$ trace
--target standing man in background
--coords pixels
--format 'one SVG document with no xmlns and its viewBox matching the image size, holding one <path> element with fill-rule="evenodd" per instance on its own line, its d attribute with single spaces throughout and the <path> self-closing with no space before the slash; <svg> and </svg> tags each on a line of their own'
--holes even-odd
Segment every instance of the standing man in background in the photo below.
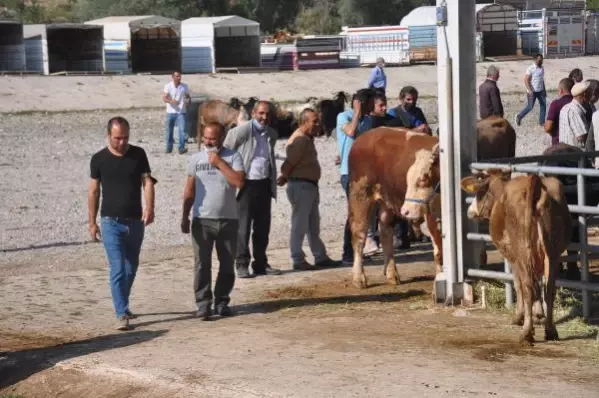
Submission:
<svg viewBox="0 0 599 398">
<path fill-rule="evenodd" d="M 387 83 L 386 79 L 386 75 L 384 71 L 385 62 L 383 58 L 379 57 L 376 61 L 376 66 L 372 69 L 370 77 L 366 86 L 371 89 L 379 89 L 386 93 L 386 87 Z"/>
<path fill-rule="evenodd" d="M 110 269 L 110 285 L 113 304 L 118 322 L 117 330 L 129 330 L 129 319 L 137 318 L 129 309 L 129 298 L 139 263 L 139 257 L 144 235 L 145 227 L 154 221 L 154 186 L 157 181 L 151 175 L 151 170 L 145 151 L 141 148 L 129 144 L 129 122 L 120 116 L 109 120 L 107 127 L 108 139 L 108 146 L 93 155 L 90 163 L 91 179 L 88 191 L 89 231 L 92 241 L 99 242 L 100 232 L 96 221 L 99 206 L 100 190 L 102 195 L 101 219 L 101 232 L 106 255 Z M 142 212 L 141 190 L 143 185 L 145 207 Z"/>
<path fill-rule="evenodd" d="M 544 79 L 543 57 L 541 54 L 537 54 L 534 59 L 534 63 L 527 68 L 524 79 L 525 86 L 527 93 L 527 105 L 520 113 L 515 116 L 515 122 L 519 127 L 521 124 L 521 120 L 532 110 L 537 99 L 538 99 L 540 108 L 539 121 L 539 125 L 543 126 L 545 121 L 546 111 L 546 93 Z"/>
<path fill-rule="evenodd" d="M 276 182 L 277 178 L 276 161 L 274 153 L 274 147 L 279 134 L 269 125 L 271 107 L 269 101 L 257 101 L 252 111 L 252 119 L 228 131 L 223 146 L 238 152 L 242 157 L 246 174 L 246 181 L 237 196 L 239 219 L 239 232 L 237 244 L 236 261 L 237 277 L 242 278 L 248 278 L 259 275 L 280 275 L 281 271 L 272 267 L 268 264 L 266 252 L 268 246 L 271 223 L 271 207 L 272 199 L 276 200 L 277 188 Z M 255 260 L 251 263 L 253 275 L 248 272 L 252 255 Z M 252 254 L 249 249 L 250 232 L 252 236 Z"/>
<path fill-rule="evenodd" d="M 549 107 L 547 118 L 544 124 L 544 128 L 546 133 L 550 134 L 553 146 L 559 144 L 560 130 L 559 125 L 560 117 L 560 113 L 563 107 L 572 101 L 571 91 L 575 83 L 571 78 L 563 78 L 558 85 L 558 98 L 552 101 Z"/>
<path fill-rule="evenodd" d="M 487 79 L 479 87 L 479 110 L 480 118 L 484 119 L 490 116 L 495 116 L 504 117 L 504 112 L 499 89 L 497 85 L 497 82 L 500 76 L 499 69 L 493 65 L 490 65 L 487 71 Z"/>
<path fill-rule="evenodd" d="M 299 115 L 299 127 L 290 137 L 286 146 L 286 159 L 281 167 L 281 173 L 277 180 L 279 186 L 287 185 L 287 195 L 292 208 L 290 239 L 289 240 L 293 271 L 300 271 L 333 267 L 340 264 L 333 261 L 327 254 L 326 248 L 320 236 L 320 218 L 319 209 L 320 197 L 318 183 L 321 176 L 321 170 L 315 145 L 314 138 L 320 130 L 318 114 L 311 108 L 306 108 Z M 314 265 L 307 262 L 302 247 L 306 234 L 315 261 Z"/>
<path fill-rule="evenodd" d="M 187 152 L 185 145 L 187 140 L 186 127 L 186 109 L 191 100 L 187 84 L 181 82 L 181 72 L 175 71 L 172 75 L 172 81 L 165 85 L 162 98 L 166 105 L 165 141 L 166 143 L 166 153 L 171 153 L 173 148 L 174 140 L 174 129 L 176 125 L 178 129 L 178 148 L 179 154 L 183 154 Z"/>
</svg>

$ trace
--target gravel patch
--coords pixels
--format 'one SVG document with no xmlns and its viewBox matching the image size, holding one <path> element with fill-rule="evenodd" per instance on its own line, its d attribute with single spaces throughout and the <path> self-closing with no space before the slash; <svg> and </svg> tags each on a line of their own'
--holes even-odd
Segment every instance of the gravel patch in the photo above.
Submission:
<svg viewBox="0 0 599 398">
<path fill-rule="evenodd" d="M 0 149 L 0 204 L 0 265 L 10 263 L 25 256 L 32 258 L 58 250 L 76 250 L 89 241 L 87 230 L 87 186 L 89 179 L 89 161 L 92 155 L 106 145 L 104 127 L 107 120 L 115 114 L 104 111 L 89 111 L 80 113 L 3 115 L 0 137 L 4 144 Z M 189 237 L 180 233 L 179 226 L 186 166 L 189 156 L 198 149 L 195 144 L 189 144 L 190 152 L 184 155 L 164 154 L 163 135 L 164 116 L 162 111 L 128 110 L 121 113 L 131 122 L 131 143 L 142 146 L 148 154 L 153 172 L 159 182 L 156 188 L 156 221 L 147 229 L 144 247 L 157 245 L 168 246 L 189 245 Z M 320 185 L 321 193 L 320 209 L 322 237 L 327 242 L 340 241 L 346 216 L 346 199 L 339 183 L 339 173 L 334 161 L 337 154 L 337 141 L 332 138 L 318 138 L 317 145 L 323 173 Z M 522 126 L 516 128 L 518 139 L 517 156 L 540 154 L 550 143 L 550 139 L 537 124 L 538 107 L 524 119 Z M 285 187 L 279 187 L 277 203 L 273 203 L 273 215 L 270 242 L 271 248 L 288 246 L 290 210 Z M 509 121 L 524 105 L 524 95 L 506 95 L 503 99 Z M 436 128 L 437 101 L 433 98 L 423 98 L 420 102 L 432 125 Z M 285 140 L 279 140 L 275 151 L 283 156 Z M 330 253 L 335 258 L 341 253 Z"/>
</svg>

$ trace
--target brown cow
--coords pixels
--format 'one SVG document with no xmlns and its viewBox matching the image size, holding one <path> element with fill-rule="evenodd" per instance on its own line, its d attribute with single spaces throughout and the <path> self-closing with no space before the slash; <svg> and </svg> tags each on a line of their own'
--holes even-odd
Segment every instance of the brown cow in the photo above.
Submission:
<svg viewBox="0 0 599 398">
<path fill-rule="evenodd" d="M 558 260 L 562 252 L 567 248 L 571 234 L 571 216 L 567 206 L 562 182 L 553 177 L 541 177 L 534 175 L 509 178 L 510 173 L 503 173 L 499 170 L 491 170 L 464 178 L 461 182 L 462 189 L 467 192 L 476 194 L 475 200 L 468 209 L 468 218 L 473 219 L 489 219 L 490 237 L 502 255 L 511 263 L 517 297 L 516 313 L 513 323 L 523 325 L 523 332 L 520 337 L 520 342 L 524 345 L 532 345 L 534 341 L 533 310 L 534 301 L 536 318 L 542 318 L 541 300 L 544 296 L 547 311 L 545 321 L 545 340 L 558 340 L 558 334 L 553 321 L 553 306 L 555 295 L 555 281 L 559 266 Z"/>
<path fill-rule="evenodd" d="M 216 122 L 223 124 L 225 127 L 226 131 L 248 120 L 249 120 L 249 115 L 239 101 L 236 107 L 231 106 L 234 102 L 230 104 L 220 100 L 208 100 L 201 103 L 198 108 L 197 141 L 200 142 L 203 135 L 204 126 L 209 123 Z"/>
<path fill-rule="evenodd" d="M 415 160 L 419 150 L 437 148 L 438 155 L 438 138 L 401 128 L 385 127 L 378 127 L 357 138 L 352 145 L 349 155 L 350 182 L 348 208 L 354 254 L 353 275 L 353 285 L 359 288 L 368 287 L 362 264 L 362 253 L 369 224 L 369 214 L 374 208 L 376 202 L 380 201 L 379 218 L 379 228 L 384 256 L 385 275 L 390 284 L 400 284 L 400 279 L 395 265 L 393 242 L 395 218 L 400 216 L 400 209 L 406 193 L 406 173 Z M 432 214 L 426 220 L 433 239 L 435 261 L 439 269 L 442 263 L 440 248 L 441 238 L 435 218 Z M 438 162 L 436 162 L 436 177 L 438 181 Z"/>
</svg>

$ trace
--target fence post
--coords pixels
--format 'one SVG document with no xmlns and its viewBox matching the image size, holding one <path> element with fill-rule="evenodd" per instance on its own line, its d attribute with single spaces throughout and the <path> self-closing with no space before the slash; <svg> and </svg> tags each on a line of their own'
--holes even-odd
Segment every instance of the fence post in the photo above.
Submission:
<svg viewBox="0 0 599 398">
<path fill-rule="evenodd" d="M 506 308 L 510 309 L 513 307 L 514 301 L 513 290 L 513 286 L 512 282 L 508 281 L 506 281 L 504 285 L 505 287 L 505 292 L 506 302 L 505 304 Z M 504 259 L 504 269 L 505 273 L 511 273 L 511 265 L 508 261 Z"/>
<path fill-rule="evenodd" d="M 580 249 L 580 253 L 581 279 L 582 282 L 589 282 L 590 280 L 588 257 L 587 214 L 579 214 L 578 221 Z M 585 182 L 585 177 L 579 173 L 577 176 L 577 186 L 578 206 L 585 206 L 586 195 Z M 584 287 L 582 288 L 583 317 L 586 321 L 589 319 L 591 311 L 591 296 L 589 290 Z M 578 168 L 584 168 L 586 159 L 585 157 L 580 157 L 578 164 Z"/>
</svg>

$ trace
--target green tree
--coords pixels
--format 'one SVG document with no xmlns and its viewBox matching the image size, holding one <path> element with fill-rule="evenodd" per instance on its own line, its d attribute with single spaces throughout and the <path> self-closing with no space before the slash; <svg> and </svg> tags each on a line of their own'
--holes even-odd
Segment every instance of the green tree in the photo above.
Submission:
<svg viewBox="0 0 599 398">
<path fill-rule="evenodd" d="M 311 34 L 337 34 L 341 28 L 341 22 L 338 14 L 336 5 L 333 0 L 321 0 L 312 6 L 302 6 L 301 10 L 296 18 L 294 26 L 294 30 L 300 33 Z"/>
</svg>

